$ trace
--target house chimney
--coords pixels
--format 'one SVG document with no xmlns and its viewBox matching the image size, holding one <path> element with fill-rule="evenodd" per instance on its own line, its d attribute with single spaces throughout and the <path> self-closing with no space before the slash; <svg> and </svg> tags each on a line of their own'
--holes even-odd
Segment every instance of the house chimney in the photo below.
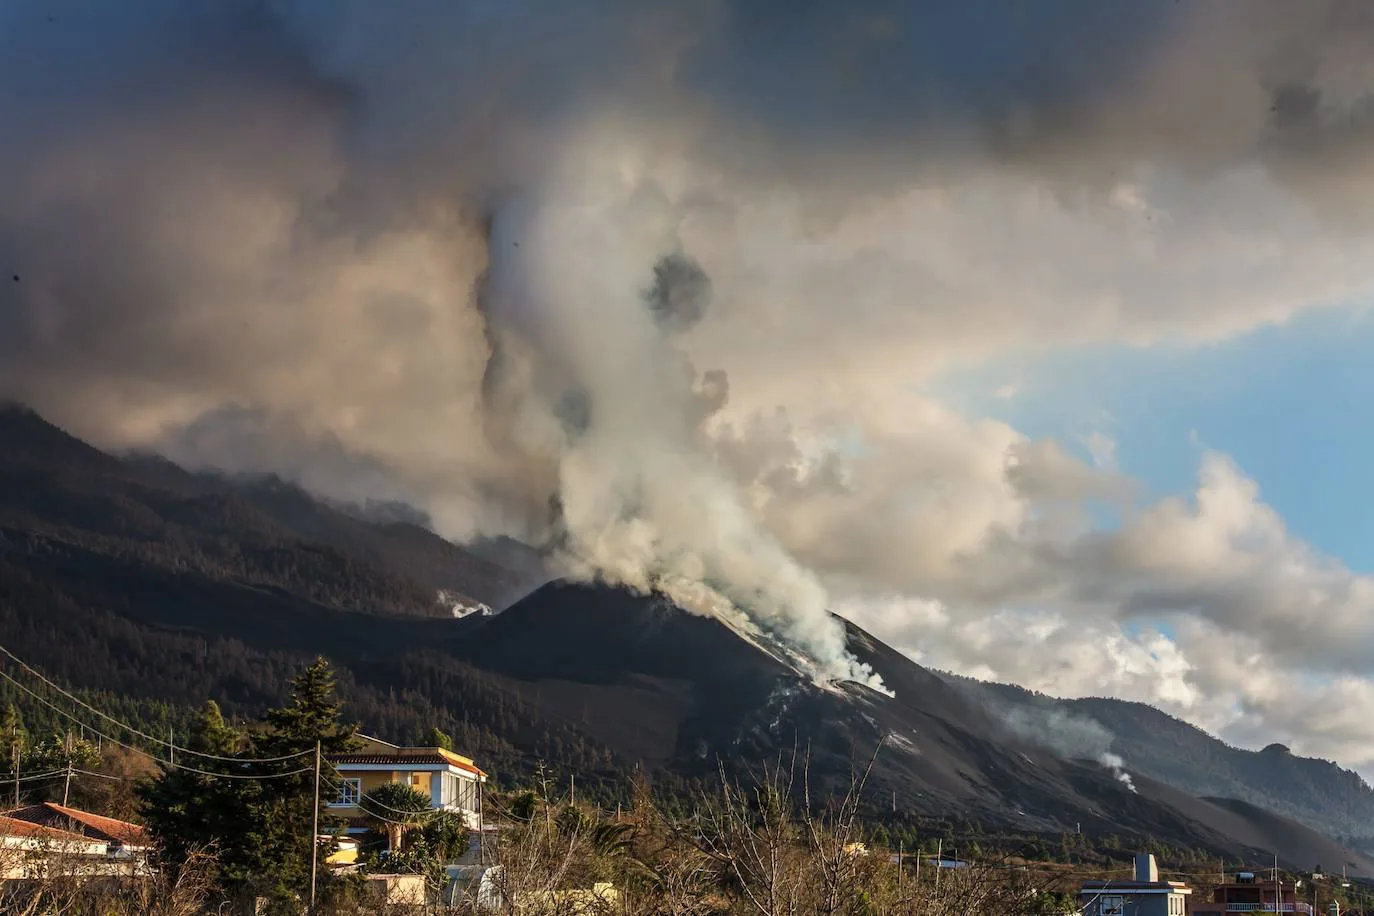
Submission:
<svg viewBox="0 0 1374 916">
<path fill-rule="evenodd" d="M 1135 856 L 1135 881 L 1141 883 L 1158 883 L 1159 879 L 1157 864 L 1154 855 L 1146 853 L 1140 853 Z"/>
</svg>

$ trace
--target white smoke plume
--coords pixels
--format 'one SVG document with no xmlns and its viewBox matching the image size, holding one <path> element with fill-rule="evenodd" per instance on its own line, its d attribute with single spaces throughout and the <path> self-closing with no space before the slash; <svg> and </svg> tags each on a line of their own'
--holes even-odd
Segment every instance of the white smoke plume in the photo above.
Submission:
<svg viewBox="0 0 1374 916">
<path fill-rule="evenodd" d="M 1124 760 L 1118 755 L 1110 753 L 1103 753 L 1097 760 L 1104 768 L 1112 771 L 1118 782 L 1122 783 L 1127 789 L 1133 793 L 1137 791 L 1130 774 L 1124 770 Z"/>
<path fill-rule="evenodd" d="M 1059 709 L 1045 709 L 1024 705 L 1002 707 L 986 693 L 986 688 L 976 684 L 971 689 L 971 695 L 982 697 L 992 711 L 1000 711 L 1002 720 L 1016 736 L 1054 751 L 1064 758 L 1100 758 L 1109 751 L 1113 735 L 1095 719 L 1071 714 Z"/>
<path fill-rule="evenodd" d="M 679 229 L 701 205 L 702 174 L 674 175 L 680 144 L 642 112 L 649 99 L 661 102 L 675 29 L 614 1 L 583 6 L 411 3 L 405 10 L 362 3 L 250 0 L 202 8 L 157 0 L 123 18 L 95 4 L 12 3 L 0 10 L 0 103 L 12 114 L 0 159 L 0 190 L 11 205 L 0 219 L 0 257 L 15 276 L 0 289 L 0 394 L 19 397 L 101 443 L 153 446 L 187 463 L 283 471 L 338 498 L 416 499 L 444 534 L 511 533 L 548 547 L 571 575 L 670 594 L 700 613 L 738 613 L 798 651 L 815 678 L 882 683 L 850 658 L 823 586 L 757 521 L 737 483 L 719 466 L 701 425 L 726 403 L 730 382 L 716 366 L 698 374 L 680 343 L 712 307 L 712 284 Z M 566 43 L 547 44 L 544 29 L 566 29 Z"/>
<path fill-rule="evenodd" d="M 1095 719 L 1069 713 L 1059 709 L 1043 709 L 1027 705 L 1018 705 L 1001 711 L 1002 720 L 1017 737 L 1040 745 L 1067 759 L 1095 759 L 1098 764 L 1112 772 L 1118 782 L 1134 793 L 1136 788 L 1122 758 L 1109 750 L 1113 737 L 1110 731 Z M 986 689 L 974 686 L 973 695 L 982 696 L 992 710 L 998 709 L 998 703 L 986 693 Z"/>
<path fill-rule="evenodd" d="M 847 655 L 842 627 L 827 609 L 827 596 L 818 579 L 795 561 L 752 517 L 736 484 L 717 466 L 698 425 L 725 401 L 726 381 L 720 372 L 699 377 L 672 339 L 700 321 L 711 300 L 709 278 L 683 249 L 675 228 L 684 216 L 667 190 L 625 159 L 614 160 L 595 147 L 584 155 L 573 153 L 544 182 L 497 206 L 490 221 L 490 259 L 480 301 L 497 354 L 487 375 L 488 425 L 497 448 L 546 467 L 540 477 L 555 483 L 556 508 L 547 522 L 564 564 L 575 572 L 646 591 L 659 588 L 697 612 L 716 613 L 721 606 L 742 608 L 763 628 L 806 652 L 820 678 L 857 680 L 882 690 L 881 681 Z"/>
<path fill-rule="evenodd" d="M 1074 341 L 1215 335 L 1363 291 L 1370 258 L 1328 242 L 1367 220 L 1374 138 L 1362 74 L 1374 43 L 1374 16 L 1337 0 L 1246 3 L 1244 16 L 1210 5 L 1077 0 L 1009 14 L 997 3 L 556 0 L 227 0 L 221 3 L 9 0 L 0 18 L 0 395 L 20 399 L 98 445 L 152 447 L 187 463 L 283 473 L 337 499 L 411 501 L 448 537 L 506 533 L 549 545 L 576 574 L 692 597 L 696 609 L 735 608 L 812 658 L 819 677 L 872 678 L 848 658 L 822 582 L 986 599 L 1034 589 L 1039 570 L 976 564 L 1028 519 L 1021 499 L 1116 488 L 1118 483 L 992 423 L 971 429 L 911 394 L 929 371 L 1061 334 Z M 1226 219 L 1283 227 L 1275 237 L 1212 245 Z M 1171 206 L 1172 233 L 1156 238 L 1155 202 Z M 1194 193 L 1198 176 L 1221 176 L 1213 195 Z"/>
</svg>

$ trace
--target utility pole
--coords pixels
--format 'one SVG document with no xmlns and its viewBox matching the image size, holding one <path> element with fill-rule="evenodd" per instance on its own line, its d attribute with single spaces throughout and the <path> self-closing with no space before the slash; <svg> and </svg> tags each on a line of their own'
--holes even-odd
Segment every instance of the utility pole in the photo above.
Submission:
<svg viewBox="0 0 1374 916">
<path fill-rule="evenodd" d="M 321 742 L 317 739 L 315 748 L 314 763 L 314 787 L 312 815 L 312 823 L 309 847 L 310 853 L 310 894 L 309 913 L 314 915 L 316 904 L 316 892 L 318 853 L 317 845 L 320 796 Z"/>
<path fill-rule="evenodd" d="M 19 742 L 16 738 L 12 740 L 12 757 L 14 777 L 14 807 L 18 808 L 20 804 L 20 746 Z"/>
<path fill-rule="evenodd" d="M 1282 888 L 1279 879 L 1278 857 L 1275 852 L 1274 859 L 1273 874 L 1275 886 L 1275 912 L 1278 913 L 1282 912 Z"/>
<path fill-rule="evenodd" d="M 937 870 L 935 876 L 935 888 L 937 895 L 939 891 L 940 877 L 943 866 L 942 845 L 942 838 L 937 841 L 937 855 L 936 866 Z"/>
<path fill-rule="evenodd" d="M 66 768 L 63 801 L 64 808 L 68 803 L 70 786 L 72 775 L 74 747 L 74 737 L 72 732 L 68 731 L 66 734 L 64 743 L 66 752 Z"/>
<path fill-rule="evenodd" d="M 575 806 L 576 802 L 575 789 L 575 773 L 570 774 L 570 804 Z"/>
<path fill-rule="evenodd" d="M 898 866 L 899 899 L 901 899 L 903 894 L 904 864 L 904 841 L 899 841 Z"/>
</svg>

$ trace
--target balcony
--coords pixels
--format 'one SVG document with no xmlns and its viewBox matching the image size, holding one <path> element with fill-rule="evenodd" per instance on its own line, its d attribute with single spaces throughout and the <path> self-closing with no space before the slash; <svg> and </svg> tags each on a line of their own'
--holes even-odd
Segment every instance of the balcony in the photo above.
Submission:
<svg viewBox="0 0 1374 916">
<path fill-rule="evenodd" d="M 1277 904 L 1270 902 L 1259 903 L 1247 902 L 1227 902 L 1226 907 L 1226 913 L 1294 913 L 1311 914 L 1311 907 L 1306 904 L 1297 904 L 1289 902 Z"/>
</svg>

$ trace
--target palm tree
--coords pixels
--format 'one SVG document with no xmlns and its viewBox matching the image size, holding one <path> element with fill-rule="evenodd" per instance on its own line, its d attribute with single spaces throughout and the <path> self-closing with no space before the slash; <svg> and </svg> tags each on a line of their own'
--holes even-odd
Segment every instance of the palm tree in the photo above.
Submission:
<svg viewBox="0 0 1374 916">
<path fill-rule="evenodd" d="M 403 783 L 389 783 L 372 790 L 362 797 L 359 807 L 365 813 L 382 823 L 385 827 L 388 839 L 388 851 L 393 853 L 400 850 L 405 832 L 423 822 L 432 810 L 430 798 L 414 787 Z"/>
</svg>

